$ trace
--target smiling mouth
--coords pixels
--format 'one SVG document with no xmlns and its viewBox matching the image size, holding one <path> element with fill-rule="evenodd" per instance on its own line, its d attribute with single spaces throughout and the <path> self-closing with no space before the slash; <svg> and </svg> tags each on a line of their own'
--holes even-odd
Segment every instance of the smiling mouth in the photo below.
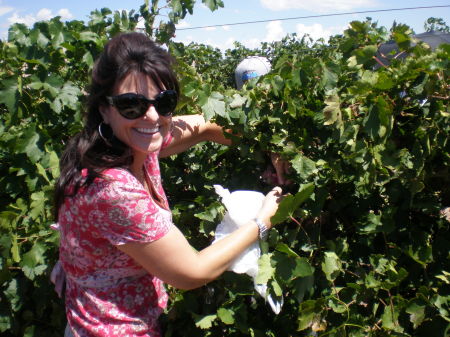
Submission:
<svg viewBox="0 0 450 337">
<path fill-rule="evenodd" d="M 153 128 L 135 128 L 136 131 L 142 134 L 149 135 L 154 134 L 158 132 L 159 132 L 159 127 L 155 127 Z"/>
</svg>

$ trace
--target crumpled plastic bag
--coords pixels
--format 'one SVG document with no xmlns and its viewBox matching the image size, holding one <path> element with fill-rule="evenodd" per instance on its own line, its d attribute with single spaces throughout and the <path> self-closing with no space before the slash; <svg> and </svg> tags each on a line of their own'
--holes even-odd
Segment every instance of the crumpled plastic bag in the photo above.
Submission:
<svg viewBox="0 0 450 337">
<path fill-rule="evenodd" d="M 216 229 L 214 242 L 219 240 L 225 237 L 243 225 L 256 218 L 257 214 L 261 207 L 265 196 L 261 192 L 242 190 L 235 191 L 231 193 L 220 185 L 213 185 L 217 194 L 221 197 L 221 200 L 227 211 L 221 223 L 219 223 Z M 257 241 L 250 246 L 239 256 L 233 261 L 228 270 L 241 274 L 245 273 L 253 278 L 255 289 L 264 299 L 268 301 L 274 313 L 278 314 L 281 310 L 283 303 L 283 298 L 277 299 L 268 294 L 266 284 L 256 284 L 255 280 L 258 273 L 258 261 L 261 255 L 261 250 Z"/>
</svg>

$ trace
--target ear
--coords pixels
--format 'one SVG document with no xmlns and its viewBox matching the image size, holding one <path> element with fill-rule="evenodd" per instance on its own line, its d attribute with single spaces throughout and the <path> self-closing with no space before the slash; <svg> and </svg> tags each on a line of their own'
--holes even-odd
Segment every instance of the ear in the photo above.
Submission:
<svg viewBox="0 0 450 337">
<path fill-rule="evenodd" d="M 99 111 L 102 117 L 105 124 L 109 124 L 109 111 L 108 107 L 104 105 L 100 105 L 99 107 Z"/>
</svg>

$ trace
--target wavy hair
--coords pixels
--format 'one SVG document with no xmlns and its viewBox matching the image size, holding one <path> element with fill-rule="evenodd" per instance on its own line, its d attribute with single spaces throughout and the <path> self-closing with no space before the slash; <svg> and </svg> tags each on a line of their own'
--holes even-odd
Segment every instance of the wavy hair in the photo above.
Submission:
<svg viewBox="0 0 450 337">
<path fill-rule="evenodd" d="M 114 167 L 126 167 L 132 163 L 132 151 L 123 143 L 112 135 L 112 131 L 108 130 L 111 136 L 110 142 L 106 142 L 99 134 L 99 126 L 103 121 L 98 107 L 107 104 L 106 97 L 111 95 L 116 85 L 131 73 L 142 73 L 150 77 L 160 90 L 171 89 L 179 93 L 179 84 L 173 71 L 174 59 L 165 51 L 143 33 L 132 32 L 117 35 L 110 40 L 94 64 L 85 114 L 85 122 L 82 131 L 70 140 L 60 159 L 60 176 L 56 183 L 54 199 L 54 207 L 55 217 L 57 222 L 60 208 L 65 198 L 74 196 L 82 186 L 89 186 L 95 178 L 100 177 L 103 170 Z M 83 178 L 81 173 L 82 169 L 87 169 L 87 178 Z"/>
</svg>

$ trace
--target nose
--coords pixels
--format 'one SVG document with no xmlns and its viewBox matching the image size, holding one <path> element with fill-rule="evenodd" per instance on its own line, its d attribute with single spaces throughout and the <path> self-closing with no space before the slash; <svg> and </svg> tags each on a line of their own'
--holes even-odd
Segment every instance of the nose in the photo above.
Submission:
<svg viewBox="0 0 450 337">
<path fill-rule="evenodd" d="M 143 118 L 153 121 L 157 121 L 159 117 L 159 115 L 156 110 L 153 104 L 150 104 Z"/>
</svg>

